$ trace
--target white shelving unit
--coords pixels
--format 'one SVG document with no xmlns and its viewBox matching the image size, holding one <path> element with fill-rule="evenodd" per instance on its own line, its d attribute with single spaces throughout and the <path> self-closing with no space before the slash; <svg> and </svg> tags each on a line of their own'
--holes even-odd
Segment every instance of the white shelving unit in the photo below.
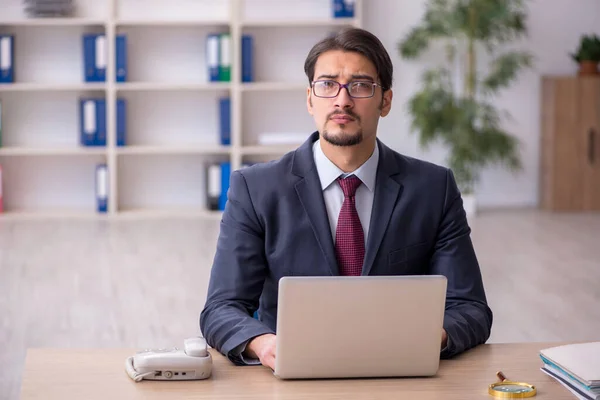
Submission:
<svg viewBox="0 0 600 400">
<path fill-rule="evenodd" d="M 259 134 L 269 132 L 309 133 L 315 129 L 305 105 L 307 82 L 303 69 L 304 60 L 311 46 L 328 33 L 343 26 L 362 26 L 362 0 L 356 0 L 356 14 L 354 19 L 336 19 L 332 17 L 331 0 L 280 1 L 272 0 L 144 0 L 143 5 L 137 0 L 78 0 L 74 18 L 26 18 L 21 0 L 0 0 L 0 34 L 15 34 L 15 84 L 0 84 L 0 99 L 3 113 L 0 161 L 3 171 L 4 212 L 0 219 L 46 217 L 69 218 L 142 218 L 168 216 L 220 218 L 220 212 L 206 211 L 205 167 L 209 162 L 230 161 L 233 170 L 245 163 L 271 160 L 296 148 L 298 144 L 263 146 L 258 143 Z M 93 148 L 80 146 L 78 98 L 93 96 L 107 99 L 107 147 Z M 206 35 L 217 32 L 231 33 L 231 82 L 208 82 L 205 58 Z M 107 37 L 107 83 L 85 83 L 83 77 L 82 37 L 83 33 L 105 33 Z M 95 165 L 107 162 L 109 173 L 109 205 L 107 214 L 96 213 L 95 184 Z M 241 83 L 241 35 L 248 33 L 254 37 L 254 83 Z M 219 141 L 218 99 L 223 96 L 231 97 L 231 146 L 222 146 Z M 128 82 L 115 83 L 115 35 L 127 34 Z M 116 147 L 116 98 L 127 99 L 127 146 Z"/>
</svg>

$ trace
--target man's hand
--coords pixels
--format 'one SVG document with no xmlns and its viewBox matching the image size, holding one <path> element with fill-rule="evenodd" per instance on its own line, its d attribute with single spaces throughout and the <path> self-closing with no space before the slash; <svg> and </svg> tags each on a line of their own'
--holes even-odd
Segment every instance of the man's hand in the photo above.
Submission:
<svg viewBox="0 0 600 400">
<path fill-rule="evenodd" d="M 247 345 L 245 352 L 250 358 L 258 358 L 262 365 L 266 366 L 274 370 L 275 368 L 276 340 L 276 335 L 272 334 L 265 334 L 253 338 Z"/>
<path fill-rule="evenodd" d="M 443 330 L 442 328 L 442 336 L 441 345 L 441 349 L 444 349 L 447 345 L 447 333 L 444 328 Z"/>
</svg>

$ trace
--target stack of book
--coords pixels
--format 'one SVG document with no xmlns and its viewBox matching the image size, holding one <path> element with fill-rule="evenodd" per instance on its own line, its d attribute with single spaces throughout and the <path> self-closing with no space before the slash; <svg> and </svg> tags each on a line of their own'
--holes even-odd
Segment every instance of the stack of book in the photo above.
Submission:
<svg viewBox="0 0 600 400">
<path fill-rule="evenodd" d="M 74 4 L 73 0 L 23 0 L 25 13 L 30 17 L 69 17 L 73 15 L 74 11 Z"/>
<path fill-rule="evenodd" d="M 559 346 L 546 349 L 540 351 L 540 356 L 544 364 L 541 370 L 561 383 L 579 399 L 592 400 L 600 400 L 600 342 L 591 342 L 589 343 L 583 343 Z"/>
</svg>

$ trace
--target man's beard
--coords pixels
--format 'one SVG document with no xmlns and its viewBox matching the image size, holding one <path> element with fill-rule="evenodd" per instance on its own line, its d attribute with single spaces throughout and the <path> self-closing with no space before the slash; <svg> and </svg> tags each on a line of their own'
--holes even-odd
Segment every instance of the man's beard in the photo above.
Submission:
<svg viewBox="0 0 600 400">
<path fill-rule="evenodd" d="M 344 131 L 343 126 L 339 134 L 330 134 L 328 130 L 326 129 L 323 130 L 322 135 L 323 139 L 329 143 L 336 146 L 353 146 L 358 144 L 362 142 L 363 138 L 363 132 L 361 128 L 355 134 L 350 134 Z"/>
<path fill-rule="evenodd" d="M 323 129 L 322 135 L 324 139 L 329 143 L 336 146 L 353 146 L 358 144 L 362 142 L 363 138 L 363 130 L 359 127 L 357 131 L 352 134 L 344 129 L 345 125 L 343 124 L 340 125 L 340 132 L 336 135 L 329 132 L 326 127 L 327 122 Z M 356 123 L 360 124 L 360 117 L 351 111 L 343 112 L 338 111 L 332 113 L 328 116 L 327 121 L 331 121 L 329 119 L 335 115 L 346 115 L 352 117 Z"/>
</svg>

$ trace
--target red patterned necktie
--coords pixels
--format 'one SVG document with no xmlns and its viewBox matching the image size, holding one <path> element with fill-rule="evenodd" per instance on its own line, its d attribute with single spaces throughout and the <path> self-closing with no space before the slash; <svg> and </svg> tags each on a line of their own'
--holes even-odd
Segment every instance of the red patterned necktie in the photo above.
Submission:
<svg viewBox="0 0 600 400">
<path fill-rule="evenodd" d="M 337 178 L 344 194 L 344 201 L 338 219 L 335 242 L 336 254 L 341 275 L 346 276 L 360 276 L 362 271 L 363 262 L 365 253 L 364 236 L 363 229 L 355 205 L 355 194 L 356 190 L 362 183 L 358 177 L 353 175 L 346 178 Z"/>
</svg>

